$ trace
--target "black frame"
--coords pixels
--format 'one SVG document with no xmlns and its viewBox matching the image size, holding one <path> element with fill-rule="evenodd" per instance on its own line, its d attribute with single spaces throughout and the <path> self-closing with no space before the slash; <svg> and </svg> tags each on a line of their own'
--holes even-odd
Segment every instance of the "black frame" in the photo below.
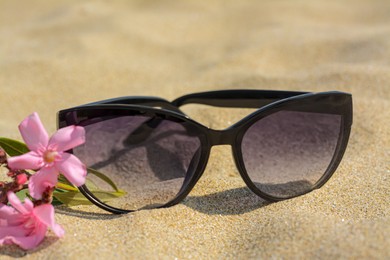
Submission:
<svg viewBox="0 0 390 260">
<path fill-rule="evenodd" d="M 73 113 L 86 112 L 95 110 L 104 111 L 109 111 L 128 115 L 143 114 L 157 118 L 162 118 L 182 121 L 192 125 L 198 129 L 201 146 L 200 162 L 193 175 L 184 183 L 182 188 L 175 198 L 161 207 L 167 207 L 177 204 L 187 196 L 202 175 L 207 165 L 211 147 L 215 145 L 231 145 L 236 165 L 241 176 L 248 187 L 256 194 L 269 201 L 278 201 L 302 195 L 323 186 L 334 173 L 340 162 L 347 146 L 352 124 L 352 94 L 334 91 L 314 93 L 310 92 L 277 91 L 261 90 L 220 90 L 186 95 L 178 98 L 171 102 L 157 97 L 124 97 L 105 100 L 59 111 L 58 116 L 58 128 L 78 123 L 76 117 L 68 117 Z M 277 198 L 261 192 L 250 179 L 245 169 L 241 151 L 241 141 L 247 129 L 253 124 L 266 116 L 281 110 L 287 110 L 334 113 L 342 116 L 342 125 L 336 150 L 329 166 L 319 181 L 308 191 L 286 198 Z M 258 108 L 257 110 L 226 129 L 222 130 L 211 129 L 191 119 L 179 109 L 180 106 L 191 103 L 223 107 Z M 84 185 L 78 188 L 81 193 L 97 206 L 112 213 L 121 214 L 135 211 L 116 208 L 103 203 L 98 199 Z"/>
</svg>

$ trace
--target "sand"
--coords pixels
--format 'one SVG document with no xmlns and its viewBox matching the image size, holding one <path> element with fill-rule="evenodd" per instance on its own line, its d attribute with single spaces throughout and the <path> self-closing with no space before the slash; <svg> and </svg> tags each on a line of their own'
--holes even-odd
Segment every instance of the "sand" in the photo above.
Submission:
<svg viewBox="0 0 390 260">
<path fill-rule="evenodd" d="M 267 203 L 246 189 L 235 168 L 229 146 L 214 147 L 206 172 L 185 201 L 171 208 L 141 211 L 121 216 L 111 215 L 92 206 L 58 207 L 56 218 L 66 231 L 64 239 L 57 239 L 51 231 L 39 248 L 26 252 L 15 246 L 0 247 L 0 258 L 25 256 L 25 259 L 103 258 L 133 259 L 140 258 L 164 259 L 267 258 L 390 258 L 390 178 L 390 112 L 390 1 L 202 1 L 62 1 L 0 1 L 0 102 L 1 106 L 0 135 L 20 139 L 16 125 L 32 111 L 38 112 L 51 134 L 56 128 L 56 111 L 88 102 L 125 95 L 150 95 L 173 99 L 181 95 L 204 90 L 241 88 L 316 91 L 338 90 L 352 93 L 354 102 L 354 122 L 349 145 L 343 160 L 333 177 L 323 188 L 301 197 L 272 204 Z M 239 119 L 243 112 L 239 110 L 208 109 L 204 106 L 188 106 L 184 109 L 190 116 L 213 128 L 223 128 Z"/>
</svg>

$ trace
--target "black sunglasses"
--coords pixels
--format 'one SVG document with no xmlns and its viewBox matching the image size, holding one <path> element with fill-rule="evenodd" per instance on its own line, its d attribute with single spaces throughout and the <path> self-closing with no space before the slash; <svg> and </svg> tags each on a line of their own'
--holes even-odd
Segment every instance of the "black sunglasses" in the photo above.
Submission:
<svg viewBox="0 0 390 260">
<path fill-rule="evenodd" d="M 86 143 L 72 151 L 89 167 L 105 174 L 121 189 L 126 191 L 126 195 L 118 199 L 110 200 L 95 191 L 97 186 L 110 191 L 116 186 L 109 185 L 94 174 L 88 174 L 87 183 L 78 188 L 91 202 L 104 209 L 113 213 L 126 213 L 136 210 L 171 206 L 177 204 L 187 196 L 201 176 L 206 166 L 212 145 L 231 145 L 236 165 L 246 185 L 257 195 L 269 201 L 277 201 L 299 196 L 321 187 L 332 175 L 341 161 L 348 142 L 352 123 L 352 94 L 333 91 L 317 93 L 280 91 L 246 90 L 223 90 L 185 95 L 171 102 L 160 98 L 150 97 L 125 97 L 101 101 L 60 111 L 58 115 L 58 126 L 79 125 L 86 129 Z M 202 104 L 221 107 L 250 108 L 258 109 L 225 130 L 213 130 L 191 119 L 178 108 L 189 103 Z"/>
</svg>

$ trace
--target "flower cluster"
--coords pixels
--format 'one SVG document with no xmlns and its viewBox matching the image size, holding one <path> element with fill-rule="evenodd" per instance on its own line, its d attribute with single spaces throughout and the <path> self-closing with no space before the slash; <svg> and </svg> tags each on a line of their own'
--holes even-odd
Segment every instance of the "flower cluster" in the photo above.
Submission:
<svg viewBox="0 0 390 260">
<path fill-rule="evenodd" d="M 0 182 L 0 244 L 16 244 L 25 249 L 30 249 L 36 247 L 43 239 L 49 227 L 58 237 L 62 237 L 64 233 L 62 227 L 55 223 L 54 214 L 54 209 L 51 204 L 53 191 L 58 181 L 59 173 L 63 174 L 69 182 L 76 186 L 84 185 L 87 171 L 85 166 L 78 158 L 66 151 L 85 143 L 85 133 L 84 128 L 77 126 L 71 126 L 59 129 L 50 139 L 37 113 L 33 113 L 24 120 L 19 126 L 20 133 L 27 146 L 30 151 L 24 154 L 17 156 L 8 158 L 5 152 L 0 148 L 0 165 L 5 165 L 9 171 L 8 176 L 14 181 L 10 182 Z M 19 200 L 15 193 L 27 188 L 32 200 L 26 197 L 23 203 Z"/>
</svg>

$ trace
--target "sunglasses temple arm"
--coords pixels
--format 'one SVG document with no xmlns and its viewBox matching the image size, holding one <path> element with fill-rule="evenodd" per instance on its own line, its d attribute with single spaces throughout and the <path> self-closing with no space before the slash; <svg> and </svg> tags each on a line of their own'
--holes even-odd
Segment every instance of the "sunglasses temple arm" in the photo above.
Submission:
<svg viewBox="0 0 390 260">
<path fill-rule="evenodd" d="M 183 96 L 176 99 L 171 103 L 176 107 L 179 107 L 183 105 L 192 103 L 208 105 L 220 107 L 224 107 L 251 108 L 259 108 L 266 105 L 278 100 L 303 94 L 307 94 L 308 92 L 277 91 L 262 90 L 224 90 L 220 91 L 215 91 L 196 93 Z"/>
<path fill-rule="evenodd" d="M 138 105 L 142 105 L 150 107 L 161 107 L 161 108 L 176 112 L 180 114 L 184 114 L 179 108 L 175 106 L 170 102 L 164 99 L 156 97 L 142 96 L 129 96 L 125 97 L 122 97 L 118 98 L 108 99 L 79 106 L 80 107 L 86 106 L 89 105 L 112 104 L 119 104 Z"/>
</svg>

